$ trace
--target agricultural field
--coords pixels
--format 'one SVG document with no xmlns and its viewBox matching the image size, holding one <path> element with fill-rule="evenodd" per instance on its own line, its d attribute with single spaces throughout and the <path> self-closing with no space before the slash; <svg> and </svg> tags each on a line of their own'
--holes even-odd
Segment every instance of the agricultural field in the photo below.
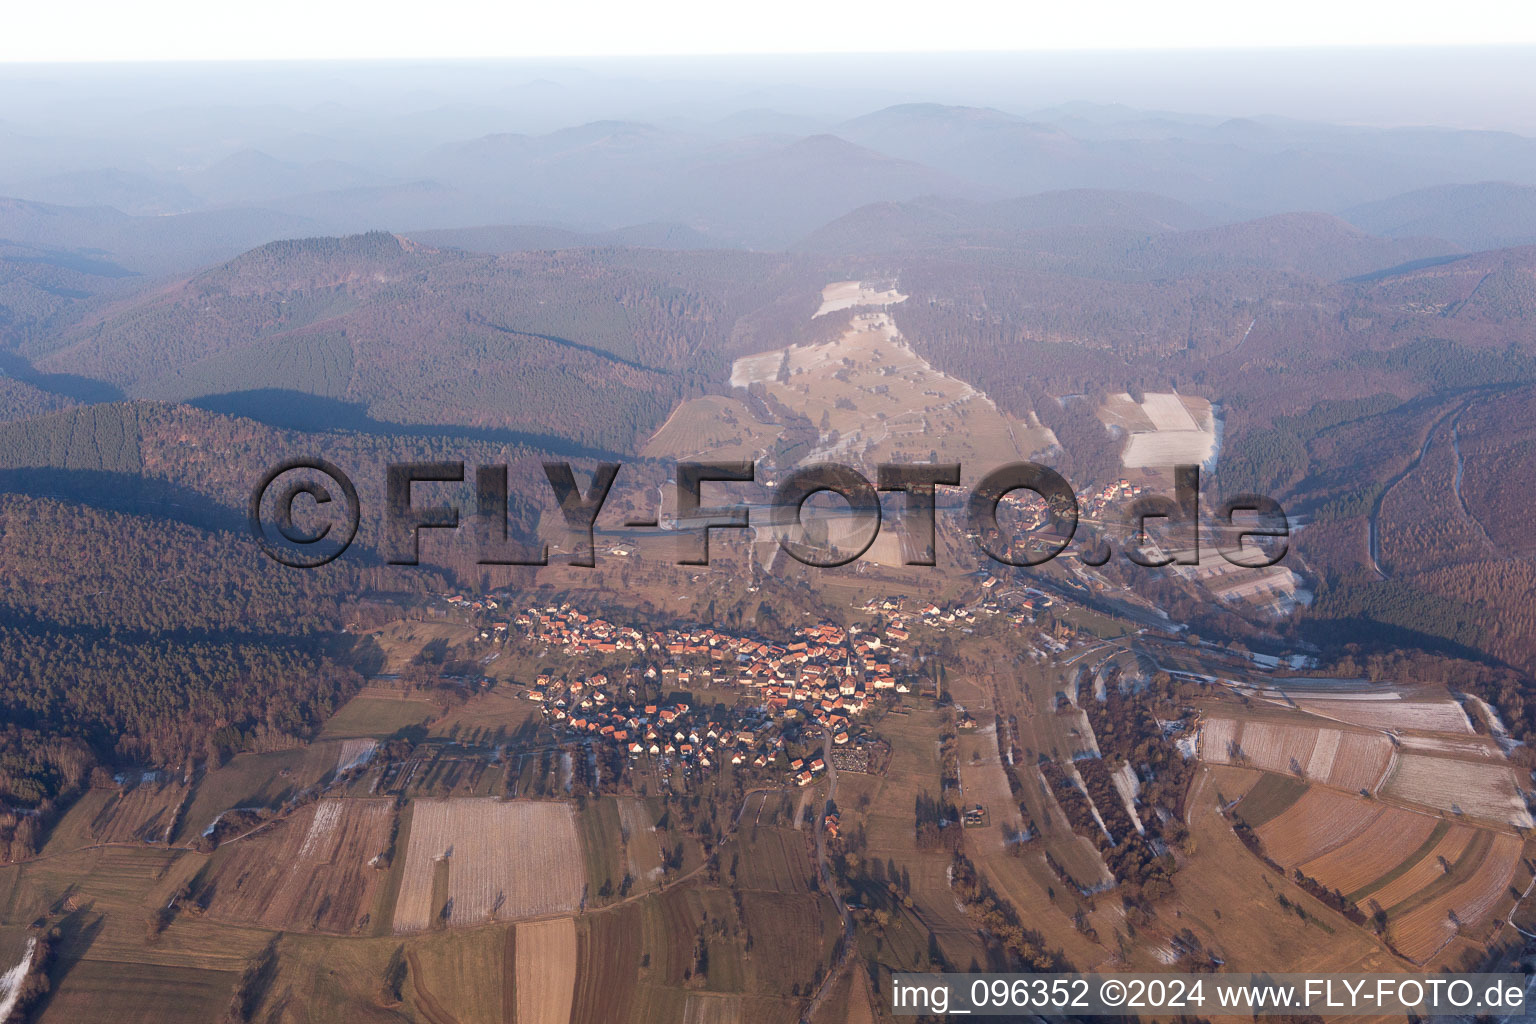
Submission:
<svg viewBox="0 0 1536 1024">
<path fill-rule="evenodd" d="M 543 921 L 517 924 L 515 934 L 515 1003 L 517 1024 L 567 1024 L 571 1018 L 577 963 L 576 923 L 570 916 Z"/>
<path fill-rule="evenodd" d="M 782 426 L 760 421 L 741 400 L 732 397 L 709 395 L 683 402 L 647 442 L 641 452 L 645 457 L 687 459 L 706 454 L 724 460 L 740 460 L 755 459 L 770 448 L 783 431 Z"/>
<path fill-rule="evenodd" d="M 203 1024 L 220 1019 L 230 1000 L 238 976 L 235 972 L 86 960 L 71 966 L 47 1001 L 40 1024 L 73 1024 L 110 1019 L 116 1024 Z"/>
<path fill-rule="evenodd" d="M 1385 807 L 1366 827 L 1341 844 L 1334 844 L 1316 856 L 1299 864 L 1301 872 L 1329 888 L 1347 894 L 1366 888 L 1407 860 L 1414 858 L 1442 823 L 1439 818 L 1395 807 Z"/>
<path fill-rule="evenodd" d="M 177 835 L 177 843 L 190 843 L 209 830 L 223 812 L 236 808 L 274 808 L 301 792 L 317 785 L 334 772 L 340 751 L 340 743 L 315 743 L 306 746 L 266 753 L 244 753 L 237 755 L 226 764 L 206 774 L 196 782 L 192 798 Z"/>
<path fill-rule="evenodd" d="M 1392 804 L 1305 784 L 1288 776 L 1267 774 L 1237 802 L 1234 812 L 1256 830 L 1266 856 L 1287 871 L 1294 870 L 1341 895 L 1367 915 L 1385 914 L 1391 945 L 1415 963 L 1425 963 L 1458 935 L 1476 933 L 1493 919 L 1496 908 L 1508 899 L 1523 843 L 1512 835 Z M 1437 770 L 1462 763 L 1436 758 L 1411 758 L 1429 763 L 1414 769 Z"/>
<path fill-rule="evenodd" d="M 892 745 L 892 757 L 885 776 L 869 777 L 873 788 L 864 821 L 867 833 L 866 857 L 892 861 L 911 876 L 911 894 L 919 917 L 932 932 L 948 960 L 953 963 L 986 962 L 986 952 L 977 935 L 972 919 L 957 904 L 947 881 L 951 857 L 942 850 L 921 850 L 916 848 L 914 808 L 917 798 L 924 793 L 935 797 L 941 794 L 938 752 L 934 739 L 939 726 L 939 714 L 930 710 L 914 710 L 907 714 L 887 716 L 881 723 L 881 732 Z M 858 776 L 839 778 L 839 803 L 851 807 L 852 802 L 842 789 Z"/>
<path fill-rule="evenodd" d="M 501 800 L 489 798 L 414 800 L 411 827 L 394 918 L 394 931 L 404 933 L 428 929 L 440 917 L 455 926 L 574 912 L 582 903 L 586 878 L 574 813 L 568 804 L 549 801 Z M 444 903 L 433 897 L 444 872 L 447 877 Z"/>
<path fill-rule="evenodd" d="M 1510 900 L 1508 893 L 1520 861 L 1523 845 L 1521 839 L 1505 833 L 1479 832 L 1482 841 L 1473 840 L 1440 878 L 1407 901 L 1388 909 L 1390 940 L 1407 958 L 1423 964 L 1459 935 L 1475 933 L 1492 920 L 1496 908 Z"/>
<path fill-rule="evenodd" d="M 1236 765 L 1289 775 L 1352 792 L 1375 792 L 1392 762 L 1394 753 L 1392 741 L 1385 734 L 1335 729 L 1297 721 L 1285 721 L 1262 718 L 1236 719 L 1212 714 L 1202 722 L 1199 749 L 1201 758 L 1211 763 Z"/>
<path fill-rule="evenodd" d="M 690 993 L 687 997 L 681 1024 L 743 1024 L 743 1009 L 741 996 L 699 993 Z"/>
<path fill-rule="evenodd" d="M 751 991 L 789 998 L 797 984 L 803 991 L 808 987 L 818 967 L 830 962 L 832 947 L 840 933 L 839 919 L 826 897 L 812 894 L 793 895 L 762 891 L 749 891 L 742 895 L 743 925 L 751 944 L 747 957 L 747 970 Z"/>
<path fill-rule="evenodd" d="M 589 801 L 577 817 L 582 839 L 580 845 L 585 858 L 585 873 L 587 885 L 587 905 L 599 906 L 615 898 L 625 874 L 623 828 L 615 798 L 605 797 Z"/>
<path fill-rule="evenodd" d="M 103 843 L 168 843 L 177 831 L 178 819 L 191 788 L 183 783 L 150 775 L 140 779 L 123 790 L 100 788 L 88 790 L 71 808 L 50 833 L 46 851 L 59 852 Z"/>
<path fill-rule="evenodd" d="M 908 297 L 894 288 L 880 289 L 858 281 L 841 281 L 828 284 L 822 289 L 822 302 L 812 319 L 834 312 L 859 306 L 888 305 L 905 301 Z"/>
<path fill-rule="evenodd" d="M 435 642 L 445 643 L 451 646 L 463 643 L 475 636 L 475 629 L 463 623 L 443 620 L 427 621 L 409 619 L 393 622 L 370 634 L 386 658 L 380 674 L 392 676 L 404 671 L 428 644 Z M 361 695 L 386 699 L 407 697 L 403 692 L 380 685 L 367 687 Z"/>
<path fill-rule="evenodd" d="M 1504 761 L 1504 755 L 1493 740 L 1486 737 L 1426 736 L 1411 734 L 1405 734 L 1399 737 L 1399 744 L 1404 751 L 1443 755 L 1453 757 L 1486 759 L 1496 761 Z"/>
<path fill-rule="evenodd" d="M 1493 822 L 1528 828 L 1534 824 L 1513 769 L 1506 764 L 1492 764 L 1413 754 L 1405 754 L 1398 758 L 1394 769 L 1382 790 L 1382 795 L 1407 802 Z"/>
<path fill-rule="evenodd" d="M 607 1024 L 627 1020 L 634 1001 L 641 960 L 641 907 L 637 904 L 629 904 L 601 913 L 585 915 L 576 922 L 576 979 L 571 1024 Z"/>
<path fill-rule="evenodd" d="M 517 736 L 525 735 L 538 728 L 541 721 L 536 705 L 517 696 L 516 686 L 498 686 L 476 695 L 444 712 L 426 729 L 429 737 L 447 739 L 470 745 L 499 745 Z"/>
<path fill-rule="evenodd" d="M 1391 956 L 1366 929 L 1356 927 L 1248 852 L 1221 809 L 1240 799 L 1238 814 L 1250 796 L 1258 798 L 1261 807 L 1289 795 L 1293 805 L 1306 787 L 1299 781 L 1238 768 L 1206 764 L 1199 767 L 1186 802 L 1188 826 L 1194 839 L 1193 851 L 1174 877 L 1175 897 L 1158 911 L 1158 929 L 1171 938 L 1187 929 L 1231 971 L 1366 971 L 1390 969 Z M 1157 949 L 1151 928 L 1138 928 L 1137 954 L 1150 959 L 1142 969 L 1167 970 L 1177 955 L 1170 944 Z M 1287 787 L 1266 793 L 1259 788 L 1274 777 Z"/>
<path fill-rule="evenodd" d="M 645 886 L 658 883 L 663 873 L 662 839 L 650 810 L 642 800 L 632 797 L 619 797 L 616 802 L 623 833 L 627 870 L 637 885 Z"/>
<path fill-rule="evenodd" d="M 1349 841 L 1370 827 L 1385 811 L 1385 806 L 1323 787 L 1307 787 L 1298 780 L 1285 776 L 1268 775 L 1237 805 L 1235 813 L 1255 829 L 1267 855 L 1288 870 Z M 1296 793 L 1284 807 L 1278 805 L 1285 797 L 1278 792 L 1279 786 L 1287 786 Z"/>
<path fill-rule="evenodd" d="M 814 867 L 808 834 L 794 829 L 763 826 L 748 826 L 743 829 L 738 838 L 739 856 L 736 868 L 736 886 L 741 889 L 793 894 L 809 892 Z"/>
<path fill-rule="evenodd" d="M 368 928 L 372 921 L 385 872 L 371 863 L 388 849 L 394 824 L 393 800 L 325 799 L 304 808 L 260 833 L 225 845 L 215 852 L 193 891 L 211 918 L 288 930 L 351 934 Z"/>
<path fill-rule="evenodd" d="M 1422 847 L 1387 875 L 1377 879 L 1366 887 L 1345 895 L 1373 912 L 1378 909 L 1387 910 L 1400 906 L 1441 879 L 1462 856 L 1479 832 L 1469 827 L 1442 822 L 1425 842 Z"/>
<path fill-rule="evenodd" d="M 441 712 L 439 706 L 426 700 L 406 698 L 397 691 L 378 689 L 367 689 L 350 699 L 327 721 L 321 734 L 322 739 L 387 738 L 406 728 L 422 724 Z"/>
<path fill-rule="evenodd" d="M 1017 835 L 1023 827 L 1023 820 L 1018 809 L 1018 802 L 1012 795 L 998 750 L 995 725 L 991 725 L 960 737 L 959 770 L 965 806 L 980 804 L 987 809 L 990 821 L 985 828 L 968 830 L 966 838 L 978 857 L 1003 853 L 1009 837 Z"/>
<path fill-rule="evenodd" d="M 1310 791 L 1308 785 L 1295 777 L 1270 773 L 1244 772 L 1238 778 L 1248 784 L 1240 791 L 1227 791 L 1222 798 L 1235 801 L 1235 814 L 1256 829 L 1282 814 Z"/>
<path fill-rule="evenodd" d="M 1098 412 L 1099 419 L 1107 426 L 1130 435 L 1120 458 L 1124 467 L 1153 469 L 1182 464 L 1205 464 L 1214 456 L 1216 444 L 1216 424 L 1212 406 L 1207 399 L 1170 393 L 1145 393 L 1138 404 L 1128 392 L 1110 396 Z"/>
<path fill-rule="evenodd" d="M 446 1024 L 450 1022 L 498 1022 L 515 1020 L 516 945 L 514 928 L 507 926 L 448 931 L 418 936 L 395 945 L 402 953 L 408 971 L 400 992 L 413 1012 L 410 1016 L 427 1024 Z"/>
<path fill-rule="evenodd" d="M 339 774 L 364 766 L 371 760 L 377 747 L 377 740 L 370 738 L 343 740 L 339 746 L 335 771 Z"/>
<path fill-rule="evenodd" d="M 1473 728 L 1460 704 L 1451 699 L 1428 701 L 1407 700 L 1321 699 L 1309 697 L 1297 699 L 1296 704 L 1310 713 L 1342 722 L 1374 729 L 1391 730 L 1412 730 L 1457 735 L 1472 735 Z"/>
</svg>

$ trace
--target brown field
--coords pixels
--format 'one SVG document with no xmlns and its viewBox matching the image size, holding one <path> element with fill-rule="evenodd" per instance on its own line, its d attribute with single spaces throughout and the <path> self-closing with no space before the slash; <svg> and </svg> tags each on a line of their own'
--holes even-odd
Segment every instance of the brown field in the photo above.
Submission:
<svg viewBox="0 0 1536 1024">
<path fill-rule="evenodd" d="M 812 318 L 861 305 L 884 305 L 903 302 L 908 298 L 895 288 L 883 290 L 869 286 L 859 281 L 841 281 L 828 284 L 822 289 L 822 304 Z"/>
<path fill-rule="evenodd" d="M 1321 728 L 1309 724 L 1257 719 L 1240 720 L 1210 716 L 1201 725 L 1200 757 L 1212 763 L 1239 765 L 1292 776 L 1354 792 L 1375 790 L 1392 761 L 1392 741 L 1383 734 Z"/>
<path fill-rule="evenodd" d="M 1005 853 L 1006 835 L 1016 835 L 1023 824 L 1018 808 L 1018 801 L 1012 796 L 997 745 L 995 726 L 989 726 L 972 734 L 960 738 L 959 769 L 965 805 L 980 804 L 988 810 L 990 821 L 986 828 L 966 830 L 967 841 L 976 855 L 982 856 Z"/>
<path fill-rule="evenodd" d="M 386 738 L 407 727 L 422 723 L 441 712 L 437 704 L 421 699 L 407 698 L 402 692 L 378 688 L 366 688 L 340 708 L 327 722 L 321 734 L 322 739 L 375 738 Z"/>
<path fill-rule="evenodd" d="M 1386 810 L 1385 806 L 1327 788 L 1312 787 L 1280 814 L 1256 828 L 1266 854 L 1287 870 L 1349 842 L 1372 825 Z"/>
<path fill-rule="evenodd" d="M 682 1024 L 743 1024 L 742 998 L 737 995 L 696 993 L 690 993 L 686 1001 Z"/>
<path fill-rule="evenodd" d="M 797 983 L 803 991 L 811 982 L 818 967 L 830 962 L 830 949 L 839 934 L 838 918 L 827 900 L 811 894 L 793 895 L 756 891 L 743 894 L 743 923 L 752 940 L 752 949 L 747 958 L 752 990 L 761 994 L 788 997 Z"/>
<path fill-rule="evenodd" d="M 179 814 L 191 788 L 178 781 L 140 781 L 124 792 L 102 788 L 87 790 L 50 832 L 46 850 L 51 854 L 104 843 L 165 843 L 174 838 Z"/>
<path fill-rule="evenodd" d="M 224 846 L 215 854 L 197 895 L 212 918 L 287 930 L 353 933 L 369 924 L 384 872 L 368 863 L 386 850 L 393 820 L 392 800 L 340 800 L 326 799 L 296 812 L 292 817 L 256 835 Z"/>
<path fill-rule="evenodd" d="M 576 973 L 572 1020 L 573 1024 L 607 1024 L 628 1019 L 633 1002 L 641 958 L 641 909 L 636 903 L 597 914 L 585 915 L 577 925 L 577 958 L 580 966 Z"/>
<path fill-rule="evenodd" d="M 1421 736 L 1408 734 L 1400 737 L 1401 747 L 1406 751 L 1446 755 L 1455 757 L 1503 760 L 1503 754 L 1491 738 L 1482 736 L 1466 737 L 1440 736 Z"/>
<path fill-rule="evenodd" d="M 247 959 L 263 946 L 271 933 L 254 928 L 235 928 L 192 914 L 180 914 L 154 944 L 145 942 L 145 918 L 163 905 L 205 858 L 189 851 L 139 845 L 102 847 L 29 861 L 0 872 L 0 924 L 27 924 L 61 906 L 79 908 L 64 921 L 65 936 L 55 947 L 61 965 L 80 959 L 168 967 L 183 967 L 216 972 L 241 970 Z"/>
<path fill-rule="evenodd" d="M 1390 917 L 1389 937 L 1403 954 L 1418 963 L 1424 963 L 1459 934 L 1474 932 L 1489 921 L 1496 907 L 1504 899 L 1520 859 L 1522 843 L 1516 836 L 1496 832 L 1490 841 L 1470 844 L 1452 868 L 1433 889 L 1425 891 Z M 1479 857 L 1478 847 L 1485 848 Z"/>
<path fill-rule="evenodd" d="M 446 711 L 430 725 L 427 735 L 453 739 L 466 744 L 497 745 L 526 728 L 537 725 L 540 716 L 536 705 L 517 696 L 517 688 L 510 686 L 496 686 L 487 692 L 476 694 L 466 701 Z M 510 659 L 503 658 L 485 668 L 492 671 Z"/>
<path fill-rule="evenodd" d="M 848 1003 L 848 1012 L 845 1024 L 875 1024 L 876 1020 L 874 1005 L 876 1001 L 867 973 L 863 971 L 855 971 Z"/>
<path fill-rule="evenodd" d="M 915 709 L 906 715 L 889 715 L 881 722 L 881 733 L 892 743 L 892 756 L 885 775 L 868 777 L 875 788 L 864 821 L 868 838 L 867 857 L 894 861 L 910 874 L 916 912 L 933 931 L 947 958 L 953 963 L 986 962 L 986 952 L 972 918 L 957 904 L 947 878 L 951 858 L 942 851 L 916 850 L 913 809 L 916 797 L 923 793 L 940 794 L 940 769 L 935 741 L 940 716 L 930 709 Z M 839 797 L 846 807 L 852 804 L 842 791 L 848 781 L 839 777 Z M 1097 851 L 1088 843 L 1088 851 L 1097 859 Z"/>
<path fill-rule="evenodd" d="M 1216 440 L 1213 412 L 1209 400 L 1172 393 L 1146 393 L 1139 404 L 1127 392 L 1108 396 L 1097 416 L 1107 425 L 1124 431 L 1130 435 L 1121 459 L 1125 467 L 1161 467 L 1206 461 L 1213 453 Z"/>
<path fill-rule="evenodd" d="M 222 767 L 208 773 L 196 782 L 195 790 L 178 832 L 178 842 L 193 841 L 213 824 L 224 811 L 234 808 L 272 808 L 301 791 L 318 784 L 335 769 L 340 744 L 321 742 L 279 751 L 238 754 Z"/>
<path fill-rule="evenodd" d="M 408 967 L 408 981 L 403 987 L 409 1006 L 415 1011 L 409 1018 L 428 1024 L 497 1024 L 514 1020 L 516 999 L 515 986 L 515 928 L 493 927 L 461 931 L 442 931 L 393 945 L 404 951 Z"/>
<path fill-rule="evenodd" d="M 650 959 L 647 980 L 651 985 L 679 987 L 684 984 L 694 965 L 694 942 L 703 917 L 691 886 L 676 886 L 639 902 L 642 912 L 640 927 L 640 948 Z"/>
<path fill-rule="evenodd" d="M 96 842 L 109 843 L 141 841 L 146 842 L 169 842 L 179 810 L 189 793 L 189 787 L 178 781 L 142 781 L 114 800 L 91 822 L 90 830 Z"/>
<path fill-rule="evenodd" d="M 1157 908 L 1158 928 L 1139 928 L 1129 970 L 1169 971 L 1170 948 L 1156 949 L 1154 935 L 1159 932 L 1171 937 L 1187 929 L 1225 961 L 1227 971 L 1369 971 L 1390 969 L 1390 956 L 1366 929 L 1358 928 L 1249 854 L 1219 809 L 1259 773 L 1221 766 L 1201 765 L 1187 797 L 1188 824 L 1196 845 L 1174 878 L 1175 896 Z M 1306 911 L 1305 918 L 1294 911 L 1297 905 Z"/>
<path fill-rule="evenodd" d="M 1311 761 L 1320 730 L 1302 725 L 1289 725 L 1259 720 L 1250 720 L 1243 724 L 1238 742 L 1241 751 L 1251 765 L 1267 770 L 1303 776 Z"/>
<path fill-rule="evenodd" d="M 558 802 L 474 798 L 416 800 L 394 921 L 395 932 L 426 930 L 440 911 L 431 894 L 438 861 L 446 861 L 448 873 L 447 922 L 462 925 L 574 912 L 582 901 L 585 883 L 584 863 L 571 807 Z"/>
<path fill-rule="evenodd" d="M 1406 753 L 1397 759 L 1396 767 L 1383 788 L 1383 795 L 1454 813 L 1522 827 L 1532 827 L 1533 823 L 1512 768 L 1507 765 L 1474 762 Z"/>
<path fill-rule="evenodd" d="M 764 423 L 754 416 L 745 403 L 732 397 L 709 395 L 683 402 L 645 444 L 641 454 L 647 457 L 684 459 L 707 453 L 723 459 L 753 459 L 769 448 L 782 432 L 782 426 Z"/>
<path fill-rule="evenodd" d="M 1238 739 L 1241 723 L 1234 719 L 1223 717 L 1208 717 L 1201 722 L 1199 753 L 1202 759 L 1213 763 L 1222 764 L 1231 763 L 1238 750 Z"/>
<path fill-rule="evenodd" d="M 1378 734 L 1354 732 L 1343 732 L 1326 779 L 1326 784 L 1353 792 L 1367 791 L 1374 792 L 1379 788 L 1394 758 L 1394 752 L 1390 742 Z"/>
<path fill-rule="evenodd" d="M 1287 775 L 1243 770 L 1236 772 L 1237 780 L 1230 771 L 1223 780 L 1221 799 L 1225 802 L 1235 800 L 1234 813 L 1252 827 L 1257 828 L 1282 814 L 1308 792 L 1309 786 L 1303 781 Z M 1228 791 L 1235 781 L 1241 788 Z M 1245 786 L 1241 780 L 1248 780 Z"/>
<path fill-rule="evenodd" d="M 231 997 L 237 976 L 234 972 L 87 960 L 74 964 L 56 986 L 41 1017 L 42 1024 L 78 1024 L 82 1022 L 111 1020 L 114 1024 L 203 1024 L 220 1018 Z"/>
<path fill-rule="evenodd" d="M 516 1024 L 566 1024 L 570 1022 L 577 965 L 577 943 L 574 917 L 563 917 L 545 921 L 523 923 L 516 926 L 515 959 L 515 986 Z"/>
<path fill-rule="evenodd" d="M 1419 849 L 1435 830 L 1440 820 L 1432 816 L 1395 807 L 1386 807 L 1369 825 L 1344 844 L 1335 846 L 1318 856 L 1301 864 L 1300 870 L 1329 888 L 1351 893 L 1388 873 Z"/>
<path fill-rule="evenodd" d="M 367 764 L 372 758 L 377 746 L 377 740 L 370 738 L 357 738 L 342 741 L 339 745 L 335 770 L 338 774 Z"/>
<path fill-rule="evenodd" d="M 1412 730 L 1453 734 L 1470 734 L 1474 731 L 1460 705 L 1452 700 L 1425 701 L 1330 699 L 1298 699 L 1297 704 L 1310 713 L 1347 723 L 1377 729 Z"/>
<path fill-rule="evenodd" d="M 1460 825 L 1452 825 L 1444 831 L 1438 842 L 1398 877 L 1378 886 L 1374 885 L 1361 894 L 1358 901 L 1364 906 L 1374 906 L 1389 910 L 1407 901 L 1443 877 L 1463 854 L 1476 834 L 1474 829 Z"/>
<path fill-rule="evenodd" d="M 740 858 L 737 868 L 737 885 L 743 889 L 768 891 L 791 894 L 808 892 L 810 880 L 814 871 L 807 834 L 793 829 L 760 827 L 746 829 L 740 840 Z"/>
<path fill-rule="evenodd" d="M 663 874 L 661 840 L 650 812 L 643 801 L 632 797 L 619 797 L 617 801 L 617 808 L 624 836 L 624 847 L 628 863 L 628 870 L 637 885 L 643 886 L 657 882 Z"/>
<path fill-rule="evenodd" d="M 433 621 L 401 620 L 389 624 L 371 634 L 387 658 L 382 673 L 397 674 L 405 669 L 427 644 L 435 640 L 442 640 L 451 645 L 460 644 L 474 636 L 475 630 L 465 623 L 440 620 Z M 385 699 L 405 697 L 404 691 L 383 685 L 367 687 L 360 696 L 375 697 Z"/>
</svg>

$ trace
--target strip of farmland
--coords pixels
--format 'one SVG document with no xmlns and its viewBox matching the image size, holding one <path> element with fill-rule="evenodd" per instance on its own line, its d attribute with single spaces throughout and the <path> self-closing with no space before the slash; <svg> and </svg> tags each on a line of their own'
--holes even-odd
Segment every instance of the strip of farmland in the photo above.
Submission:
<svg viewBox="0 0 1536 1024">
<path fill-rule="evenodd" d="M 486 798 L 420 799 L 414 802 L 412 825 L 394 921 L 395 932 L 424 931 L 440 911 L 432 897 L 433 879 L 441 862 L 448 865 L 447 923 L 461 925 L 570 913 L 580 906 L 585 885 L 584 864 L 572 809 L 564 803 Z"/>
<path fill-rule="evenodd" d="M 1238 720 L 1212 716 L 1201 725 L 1200 756 L 1209 762 L 1255 768 L 1289 775 L 1352 792 L 1375 792 L 1392 763 L 1394 750 L 1391 740 L 1383 734 L 1319 727 L 1301 723 L 1282 723 L 1266 720 Z"/>
</svg>

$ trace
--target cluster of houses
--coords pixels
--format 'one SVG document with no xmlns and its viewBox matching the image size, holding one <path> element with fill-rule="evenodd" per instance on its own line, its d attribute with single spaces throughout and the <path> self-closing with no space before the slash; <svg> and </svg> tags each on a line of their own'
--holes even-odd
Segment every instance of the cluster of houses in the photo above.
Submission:
<svg viewBox="0 0 1536 1024">
<path fill-rule="evenodd" d="M 1138 497 L 1147 492 L 1147 488 L 1123 478 L 1095 489 L 1085 489 L 1075 494 L 1079 515 L 1091 520 L 1105 518 L 1112 506 L 1127 499 Z M 999 502 L 1001 507 L 1011 510 L 1017 518 L 1019 528 L 1026 532 L 1038 530 L 1049 522 L 1049 507 L 1045 498 L 1032 490 L 1021 488 L 1005 494 Z"/>
<path fill-rule="evenodd" d="M 1147 488 L 1123 479 L 1105 485 L 1097 490 L 1085 490 L 1077 495 L 1080 514 L 1089 519 L 1103 519 L 1116 503 L 1141 496 L 1147 492 Z"/>
<path fill-rule="evenodd" d="M 887 626 L 878 632 L 851 632 L 828 622 L 795 629 L 787 643 L 778 644 L 710 628 L 647 630 L 615 624 L 564 604 L 520 610 L 507 625 L 533 641 L 572 657 L 629 652 L 645 656 L 651 665 L 629 669 L 631 685 L 620 686 L 603 671 L 557 679 L 543 673 L 522 695 L 541 705 L 547 721 L 558 729 L 616 745 L 633 757 L 648 755 L 691 768 L 711 769 L 727 763 L 762 769 L 787 762 L 790 781 L 804 787 L 826 769 L 822 757 L 789 760 L 781 726 L 791 721 L 830 735 L 833 749 L 848 746 L 853 717 L 865 711 L 882 693 L 903 694 L 911 692 L 900 647 L 910 636 L 901 626 Z M 740 686 L 755 699 L 728 712 L 729 722 L 703 718 L 685 702 L 637 704 L 632 700 L 642 679 L 666 693 L 701 686 Z"/>
<path fill-rule="evenodd" d="M 888 621 L 903 635 L 908 635 L 910 630 L 920 627 L 940 633 L 955 627 L 964 632 L 976 624 L 980 616 L 1006 614 L 1015 625 L 1031 625 L 1039 611 L 1052 605 L 1054 600 L 1043 592 L 1032 588 L 1024 588 L 1028 596 L 1010 603 L 1007 610 L 996 601 L 986 597 L 972 608 L 964 605 L 943 608 L 929 602 L 910 615 L 904 611 L 905 597 L 884 597 L 868 599 L 863 607 L 866 612 L 888 615 Z M 1002 581 L 986 574 L 980 585 L 984 594 L 994 591 Z"/>
<path fill-rule="evenodd" d="M 613 745 L 635 758 L 649 756 L 660 759 L 663 765 L 680 765 L 689 770 L 711 770 L 725 764 L 763 769 L 787 765 L 789 780 L 803 787 L 813 781 L 827 767 L 822 756 L 789 759 L 781 721 L 774 721 L 764 709 L 727 709 L 724 721 L 707 716 L 684 701 L 638 704 L 615 697 L 613 686 L 604 672 L 582 679 L 554 680 L 542 675 L 523 695 L 541 706 L 547 722 L 559 732 Z M 833 744 L 849 744 L 849 718 L 836 708 L 821 708 L 818 702 L 813 718 L 834 734 Z"/>
<path fill-rule="evenodd" d="M 533 642 L 573 657 L 588 654 L 646 654 L 656 662 L 646 674 L 660 683 L 677 687 L 735 685 L 758 691 L 777 708 L 813 698 L 843 699 L 843 704 L 860 711 L 867 695 L 881 691 L 908 692 L 910 687 L 901 675 L 904 664 L 902 646 L 910 637 L 909 630 L 890 623 L 878 632 L 850 632 L 832 623 L 796 628 L 786 644 L 705 628 L 650 630 L 615 624 L 564 604 L 522 610 L 509 623 Z M 493 627 L 499 636 L 507 633 L 507 623 Z"/>
</svg>

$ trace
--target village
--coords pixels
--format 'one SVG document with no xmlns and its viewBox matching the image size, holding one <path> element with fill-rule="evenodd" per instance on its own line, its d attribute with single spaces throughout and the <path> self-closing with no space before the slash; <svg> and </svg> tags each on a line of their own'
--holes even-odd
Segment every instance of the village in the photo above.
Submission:
<svg viewBox="0 0 1536 1024">
<path fill-rule="evenodd" d="M 664 773 L 675 767 L 686 773 L 708 771 L 724 763 L 761 769 L 783 765 L 796 785 L 806 786 L 825 770 L 826 751 L 792 757 L 786 742 L 798 737 L 811 744 L 827 738 L 836 749 L 850 745 L 855 719 L 883 697 L 911 693 L 915 682 L 901 647 L 910 637 L 909 629 L 889 623 L 879 632 L 851 632 L 828 622 L 796 629 L 788 643 L 776 644 L 707 627 L 653 631 L 617 625 L 566 606 L 524 609 L 510 621 L 526 641 L 577 660 L 626 653 L 654 656 L 658 661 L 620 676 L 602 672 L 539 675 L 521 696 L 540 705 L 545 719 L 557 735 L 586 736 L 636 757 L 655 758 Z M 736 688 L 744 699 L 705 710 L 675 697 L 698 689 Z M 671 695 L 636 704 L 640 692 Z"/>
<path fill-rule="evenodd" d="M 561 741 L 577 740 L 587 747 L 587 784 L 597 787 L 636 766 L 683 785 L 724 766 L 779 776 L 788 784 L 807 787 L 825 771 L 830 757 L 838 768 L 866 771 L 883 745 L 870 724 L 870 712 L 889 710 L 914 691 L 937 697 L 934 681 L 921 673 L 912 653 L 914 631 L 971 630 L 981 616 L 1003 615 L 1013 625 L 1027 627 L 1052 599 L 1037 591 L 1022 596 L 1006 610 L 992 595 L 999 580 L 986 576 L 975 604 L 946 607 L 928 603 L 912 609 L 904 596 L 871 597 L 860 605 L 868 624 L 844 626 L 825 621 L 794 628 L 777 641 L 706 626 L 647 628 L 615 622 L 565 601 L 506 610 L 504 595 L 443 594 L 439 600 L 479 621 L 478 642 L 493 649 L 487 660 L 515 651 L 538 664 L 531 682 L 515 687 L 517 696 L 538 706 L 543 724 Z M 546 667 L 550 656 L 566 662 L 559 670 Z"/>
</svg>

